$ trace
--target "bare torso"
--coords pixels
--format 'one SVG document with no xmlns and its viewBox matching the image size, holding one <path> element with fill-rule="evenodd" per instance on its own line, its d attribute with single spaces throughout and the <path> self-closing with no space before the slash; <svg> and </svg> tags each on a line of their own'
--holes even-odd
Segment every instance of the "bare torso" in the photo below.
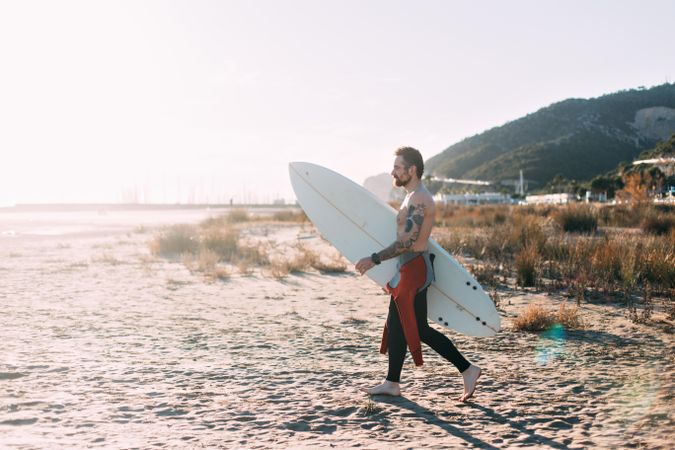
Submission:
<svg viewBox="0 0 675 450">
<path fill-rule="evenodd" d="M 411 233 L 419 233 L 419 235 L 414 237 L 412 246 L 407 251 L 419 252 L 426 251 L 428 247 L 428 242 L 435 219 L 435 205 L 432 196 L 424 186 L 420 184 L 416 190 L 406 196 L 397 214 L 397 241 L 403 241 L 410 238 Z"/>
</svg>

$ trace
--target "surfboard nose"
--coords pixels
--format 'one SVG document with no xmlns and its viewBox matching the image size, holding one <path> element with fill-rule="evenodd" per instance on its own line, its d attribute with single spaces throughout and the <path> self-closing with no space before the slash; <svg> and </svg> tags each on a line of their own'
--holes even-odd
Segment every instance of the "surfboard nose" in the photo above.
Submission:
<svg viewBox="0 0 675 450">
<path fill-rule="evenodd" d="M 311 170 L 312 172 L 312 167 L 316 167 L 316 165 L 311 163 L 298 161 L 294 161 L 288 163 L 289 171 L 289 175 L 294 173 L 299 174 L 303 174 L 308 175 Z"/>
</svg>

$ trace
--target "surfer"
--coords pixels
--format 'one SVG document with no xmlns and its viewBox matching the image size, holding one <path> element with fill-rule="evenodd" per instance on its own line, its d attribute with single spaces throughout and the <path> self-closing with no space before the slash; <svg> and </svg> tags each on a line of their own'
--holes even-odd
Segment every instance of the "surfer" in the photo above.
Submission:
<svg viewBox="0 0 675 450">
<path fill-rule="evenodd" d="M 383 260 L 399 257 L 399 272 L 386 286 L 391 295 L 388 316 L 385 326 L 380 351 L 388 354 L 389 365 L 386 380 L 381 384 L 366 391 L 371 395 L 400 395 L 400 375 L 408 346 L 416 365 L 423 365 L 420 341 L 425 343 L 455 366 L 463 376 L 464 391 L 459 400 L 464 402 L 473 396 L 482 369 L 468 362 L 445 335 L 430 327 L 427 321 L 427 289 L 433 280 L 432 256 L 428 252 L 428 242 L 435 219 L 435 206 L 432 196 L 422 183 L 421 179 L 424 169 L 423 159 L 419 151 L 410 147 L 403 147 L 396 150 L 392 175 L 395 186 L 404 188 L 407 193 L 397 215 L 397 238 L 389 247 L 359 260 L 354 268 L 362 275 Z"/>
</svg>

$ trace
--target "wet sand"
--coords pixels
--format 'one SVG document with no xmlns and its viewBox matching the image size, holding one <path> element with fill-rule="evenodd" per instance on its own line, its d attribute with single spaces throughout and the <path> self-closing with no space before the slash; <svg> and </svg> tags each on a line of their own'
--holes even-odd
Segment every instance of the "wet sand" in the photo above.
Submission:
<svg viewBox="0 0 675 450">
<path fill-rule="evenodd" d="M 672 325 L 648 326 L 631 324 L 617 305 L 585 304 L 581 310 L 587 329 L 536 334 L 511 331 L 510 322 L 529 302 L 539 301 L 554 308 L 565 298 L 512 290 L 500 292 L 504 331 L 492 338 L 472 338 L 445 331 L 466 356 L 484 369 L 475 397 L 465 405 L 456 400 L 462 392 L 461 375 L 428 348 L 424 348 L 425 365 L 415 369 L 409 356 L 404 367 L 402 398 L 369 397 L 359 390 L 380 382 L 386 371 L 386 357 L 377 352 L 389 300 L 375 284 L 351 271 L 337 275 L 307 273 L 276 280 L 257 271 L 249 276 L 235 275 L 224 281 L 208 282 L 181 264 L 153 257 L 147 248 L 152 229 L 118 226 L 99 232 L 84 231 L 55 235 L 7 235 L 0 238 L 0 343 L 0 448 L 346 448 L 472 448 L 671 448 L 674 431 L 675 364 Z M 261 239 L 274 239 L 278 248 L 290 248 L 299 241 L 330 253 L 331 248 L 309 229 L 292 224 L 257 228 Z"/>
</svg>

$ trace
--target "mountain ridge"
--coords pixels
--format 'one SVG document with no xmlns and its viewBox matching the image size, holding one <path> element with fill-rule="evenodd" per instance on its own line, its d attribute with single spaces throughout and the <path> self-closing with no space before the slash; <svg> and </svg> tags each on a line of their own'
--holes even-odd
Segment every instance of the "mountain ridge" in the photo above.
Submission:
<svg viewBox="0 0 675 450">
<path fill-rule="evenodd" d="M 586 181 L 615 167 L 621 162 L 631 161 L 643 151 L 651 148 L 675 132 L 675 84 L 667 83 L 653 87 L 625 90 L 589 99 L 571 98 L 555 103 L 515 120 L 464 139 L 450 146 L 440 153 L 428 159 L 425 164 L 429 174 L 444 178 L 473 178 L 496 182 L 517 178 L 521 169 L 527 179 L 536 184 L 544 185 L 557 175 L 581 181 Z"/>
</svg>

